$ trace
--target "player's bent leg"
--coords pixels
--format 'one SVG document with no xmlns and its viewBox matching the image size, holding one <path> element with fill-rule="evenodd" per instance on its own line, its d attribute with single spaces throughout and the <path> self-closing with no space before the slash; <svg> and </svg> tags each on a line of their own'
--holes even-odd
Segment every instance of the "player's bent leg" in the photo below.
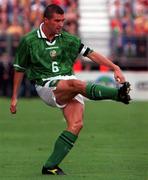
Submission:
<svg viewBox="0 0 148 180">
<path fill-rule="evenodd" d="M 56 85 L 52 86 L 50 86 L 51 82 L 50 81 L 45 84 L 45 86 L 36 86 L 36 89 L 39 95 L 44 102 L 49 105 L 54 107 L 58 107 L 63 108 L 69 102 L 74 98 L 77 99 L 76 97 L 77 95 L 80 96 L 80 94 L 92 100 L 97 100 L 110 99 L 122 102 L 126 104 L 128 104 L 130 100 L 130 94 L 129 96 L 130 88 L 130 84 L 127 82 L 123 83 L 123 84 L 119 89 L 117 88 L 112 88 L 104 86 L 97 84 L 91 83 L 87 83 L 76 79 L 73 79 L 69 80 L 58 80 L 58 84 L 57 82 Z"/>
<path fill-rule="evenodd" d="M 58 84 L 55 93 L 56 98 L 58 102 L 62 104 L 63 103 L 69 102 L 70 100 L 78 94 L 81 94 L 86 97 L 92 100 L 98 100 L 109 99 L 118 101 L 128 104 L 130 100 L 129 91 L 130 93 L 130 84 L 127 82 L 123 83 L 123 84 L 119 89 L 117 88 L 113 88 L 104 86 L 97 84 L 92 83 L 88 83 L 78 80 L 61 80 Z M 121 93 L 122 91 L 122 95 L 121 97 Z"/>
</svg>

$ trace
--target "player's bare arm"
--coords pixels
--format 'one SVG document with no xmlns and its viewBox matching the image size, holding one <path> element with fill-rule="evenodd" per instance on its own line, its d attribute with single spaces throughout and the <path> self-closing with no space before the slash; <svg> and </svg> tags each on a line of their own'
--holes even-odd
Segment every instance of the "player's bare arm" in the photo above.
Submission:
<svg viewBox="0 0 148 180">
<path fill-rule="evenodd" d="M 24 75 L 24 72 L 19 72 L 15 71 L 14 73 L 13 88 L 13 92 L 11 100 L 10 109 L 11 113 L 14 114 L 16 113 L 17 99 L 20 86 Z"/>
<path fill-rule="evenodd" d="M 115 80 L 119 82 L 119 83 L 123 83 L 125 82 L 125 78 L 121 71 L 121 69 L 111 61 L 107 58 L 101 54 L 94 51 L 90 53 L 87 55 L 87 57 L 98 64 L 107 66 L 108 67 L 114 71 L 114 74 Z"/>
</svg>

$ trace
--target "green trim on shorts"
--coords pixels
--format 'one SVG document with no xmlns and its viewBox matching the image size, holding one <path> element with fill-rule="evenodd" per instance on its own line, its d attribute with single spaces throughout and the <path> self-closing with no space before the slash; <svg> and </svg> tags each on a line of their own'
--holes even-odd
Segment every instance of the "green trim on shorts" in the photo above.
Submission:
<svg viewBox="0 0 148 180">
<path fill-rule="evenodd" d="M 56 79 L 54 80 L 47 80 L 45 81 L 41 80 L 35 81 L 35 85 L 36 84 L 40 86 L 44 86 L 47 82 L 51 82 L 49 84 L 49 87 L 56 87 L 58 83 L 60 80 L 61 79 Z"/>
<path fill-rule="evenodd" d="M 58 79 L 56 80 L 54 80 L 50 81 L 49 86 L 50 87 L 56 87 L 58 83 L 60 80 Z"/>
</svg>

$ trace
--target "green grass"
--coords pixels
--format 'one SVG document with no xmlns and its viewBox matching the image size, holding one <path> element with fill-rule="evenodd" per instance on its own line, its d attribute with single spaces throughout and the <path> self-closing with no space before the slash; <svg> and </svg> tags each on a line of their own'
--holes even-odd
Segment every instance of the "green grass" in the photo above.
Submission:
<svg viewBox="0 0 148 180">
<path fill-rule="evenodd" d="M 127 106 L 119 103 L 107 101 L 91 102 L 90 101 L 86 103 L 86 110 L 84 120 L 84 127 L 75 146 L 69 155 L 66 157 L 61 166 L 68 175 L 60 177 L 58 176 L 41 176 L 41 167 L 51 152 L 55 140 L 65 127 L 65 122 L 59 109 L 49 107 L 43 104 L 41 100 L 37 99 L 20 99 L 18 106 L 18 113 L 12 116 L 9 112 L 9 99 L 0 99 L 0 100 L 0 180 L 41 180 L 52 179 L 57 180 L 61 179 L 68 180 L 119 180 L 148 180 L 148 102 L 133 102 Z"/>
</svg>

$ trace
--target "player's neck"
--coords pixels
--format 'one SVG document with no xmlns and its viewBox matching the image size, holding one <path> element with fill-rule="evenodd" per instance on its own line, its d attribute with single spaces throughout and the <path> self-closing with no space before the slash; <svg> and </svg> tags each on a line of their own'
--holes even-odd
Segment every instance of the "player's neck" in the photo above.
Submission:
<svg viewBox="0 0 148 180">
<path fill-rule="evenodd" d="M 50 33 L 48 29 L 46 29 L 46 27 L 44 25 L 43 23 L 42 30 L 49 41 L 50 41 L 54 40 L 52 39 L 55 38 L 55 34 Z"/>
</svg>

